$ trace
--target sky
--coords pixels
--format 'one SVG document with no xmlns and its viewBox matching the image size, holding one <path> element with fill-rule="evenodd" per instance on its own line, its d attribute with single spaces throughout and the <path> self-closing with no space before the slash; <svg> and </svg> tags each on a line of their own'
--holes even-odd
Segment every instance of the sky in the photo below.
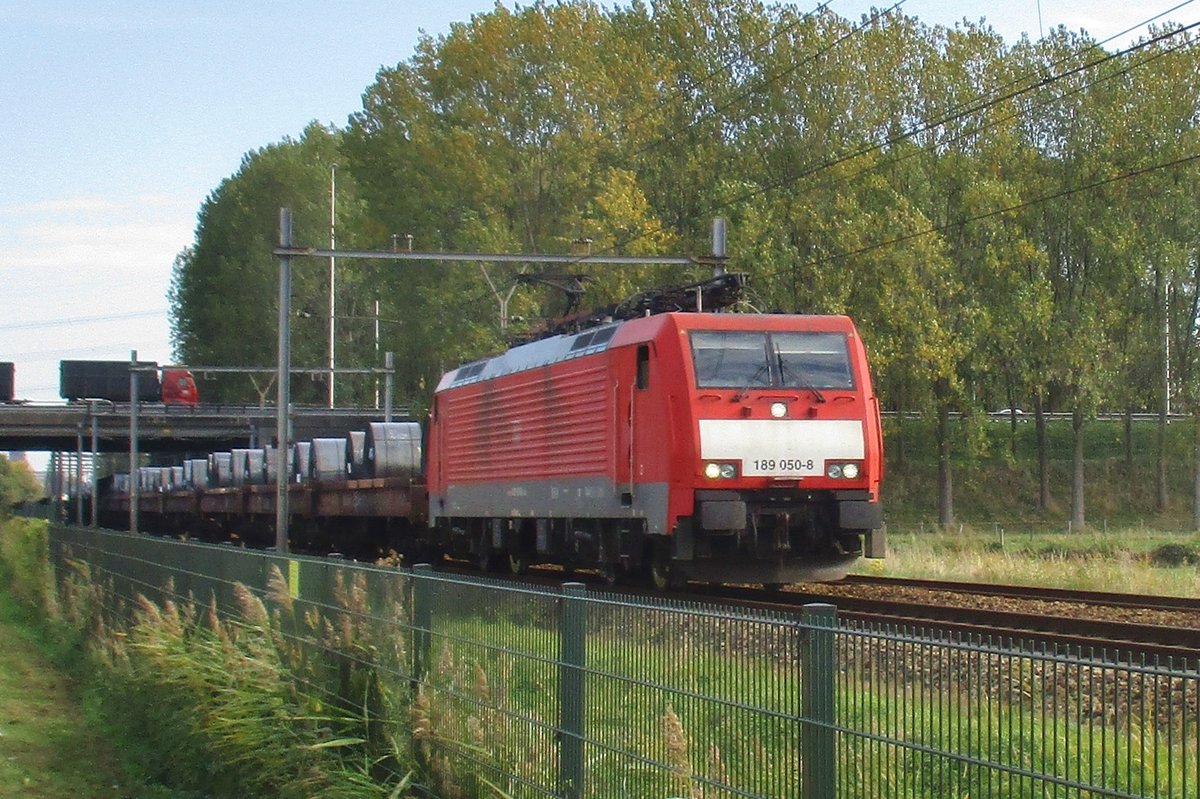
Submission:
<svg viewBox="0 0 1200 799">
<path fill-rule="evenodd" d="M 312 121 L 343 127 L 380 68 L 408 60 L 421 34 L 443 35 L 451 24 L 494 9 L 494 0 L 358 0 L 346 3 L 306 0 L 270 4 L 261 0 L 40 0 L 0 0 L 0 303 L 0 361 L 15 362 L 15 393 L 20 400 L 58 401 L 58 361 L 65 359 L 128 359 L 132 349 L 145 361 L 172 362 L 167 295 L 173 258 L 193 241 L 197 212 L 207 195 L 237 170 L 245 153 L 298 134 Z M 900 10 L 932 25 L 984 19 L 1010 42 L 1064 25 L 1102 40 L 1178 4 L 1180 0 L 1144 0 L 1138 3 L 1095 0 L 906 0 Z M 855 20 L 873 4 L 859 0 L 830 0 L 830 10 Z M 1186 4 L 1167 18 L 1187 24 L 1200 18 L 1200 9 Z M 818 1 L 795 4 L 806 12 Z"/>
</svg>

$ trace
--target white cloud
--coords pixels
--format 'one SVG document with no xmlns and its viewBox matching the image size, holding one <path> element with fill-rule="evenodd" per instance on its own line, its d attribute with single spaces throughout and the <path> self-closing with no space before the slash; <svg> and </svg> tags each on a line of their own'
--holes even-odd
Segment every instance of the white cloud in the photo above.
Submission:
<svg viewBox="0 0 1200 799">
<path fill-rule="evenodd" d="M 195 210 L 191 203 L 158 193 L 110 199 L 95 197 L 52 197 L 32 203 L 0 207 L 0 238 L 6 242 L 0 263 L 0 291 L 6 300 L 5 327 L 0 328 L 0 359 L 16 362 L 16 394 L 23 399 L 56 400 L 59 359 L 126 359 L 133 348 L 148 359 L 170 362 L 169 320 L 165 309 L 173 259 L 193 238 Z"/>
</svg>

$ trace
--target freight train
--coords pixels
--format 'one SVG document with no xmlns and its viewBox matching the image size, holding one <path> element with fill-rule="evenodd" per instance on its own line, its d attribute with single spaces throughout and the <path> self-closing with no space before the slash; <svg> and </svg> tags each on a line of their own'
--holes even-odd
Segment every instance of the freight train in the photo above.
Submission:
<svg viewBox="0 0 1200 799">
<path fill-rule="evenodd" d="M 292 547 L 370 557 L 391 548 L 416 561 L 448 555 L 519 573 L 536 562 L 597 570 L 610 578 L 639 573 L 661 588 L 688 581 L 777 584 L 841 578 L 858 557 L 882 552 L 882 432 L 865 349 L 852 321 L 846 316 L 672 312 L 633 318 L 533 341 L 447 372 L 437 385 L 426 429 L 416 422 L 380 423 L 350 438 L 296 443 L 284 459 L 272 448 L 217 454 L 158 471 L 142 468 L 139 516 L 144 530 L 272 544 L 277 468 L 289 469 Z M 110 527 L 129 518 L 128 478 L 118 478 L 100 507 Z"/>
</svg>

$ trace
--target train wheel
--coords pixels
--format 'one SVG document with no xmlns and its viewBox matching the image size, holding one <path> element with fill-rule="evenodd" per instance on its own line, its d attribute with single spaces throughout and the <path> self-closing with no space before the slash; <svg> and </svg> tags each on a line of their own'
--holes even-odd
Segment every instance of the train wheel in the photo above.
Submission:
<svg viewBox="0 0 1200 799">
<path fill-rule="evenodd" d="M 650 576 L 653 587 L 660 592 L 681 587 L 682 581 L 668 559 L 662 558 L 656 558 L 651 562 Z"/>
<path fill-rule="evenodd" d="M 527 556 L 523 554 L 510 552 L 508 556 L 509 570 L 514 575 L 520 575 L 525 574 L 528 569 L 529 563 Z"/>
<path fill-rule="evenodd" d="M 494 551 L 490 547 L 484 546 L 478 555 L 477 560 L 477 564 L 480 570 L 485 573 L 493 571 L 496 565 L 496 559 Z"/>
<path fill-rule="evenodd" d="M 609 563 L 602 564 L 599 571 L 604 585 L 610 587 L 617 584 L 619 576 L 619 570 L 617 564 Z"/>
</svg>

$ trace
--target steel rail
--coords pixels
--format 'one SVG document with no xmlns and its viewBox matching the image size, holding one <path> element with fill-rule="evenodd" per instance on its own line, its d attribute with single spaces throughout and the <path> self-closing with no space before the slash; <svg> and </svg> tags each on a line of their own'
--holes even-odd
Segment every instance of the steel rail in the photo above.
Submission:
<svg viewBox="0 0 1200 799">
<path fill-rule="evenodd" d="M 892 599 L 836 596 L 824 593 L 782 592 L 766 595 L 761 590 L 727 586 L 690 594 L 692 598 L 728 603 L 737 606 L 797 612 L 802 605 L 812 602 L 825 602 L 837 606 L 839 618 L 864 624 L 920 628 L 970 637 L 974 640 L 1001 639 L 1068 646 L 1085 653 L 1104 652 L 1111 658 L 1128 659 L 1142 655 L 1181 659 L 1200 665 L 1200 628 L 1092 619 L 1052 614 L 896 601 Z"/>
<path fill-rule="evenodd" d="M 1189 611 L 1200 612 L 1200 598 L 1150 595 L 1013 585 L 972 583 L 951 581 L 850 575 L 838 583 L 829 585 L 836 590 L 837 585 L 859 586 L 906 587 L 932 591 L 944 591 L 956 593 L 1043 600 L 1053 602 L 1068 602 L 1092 605 L 1167 611 Z"/>
</svg>

